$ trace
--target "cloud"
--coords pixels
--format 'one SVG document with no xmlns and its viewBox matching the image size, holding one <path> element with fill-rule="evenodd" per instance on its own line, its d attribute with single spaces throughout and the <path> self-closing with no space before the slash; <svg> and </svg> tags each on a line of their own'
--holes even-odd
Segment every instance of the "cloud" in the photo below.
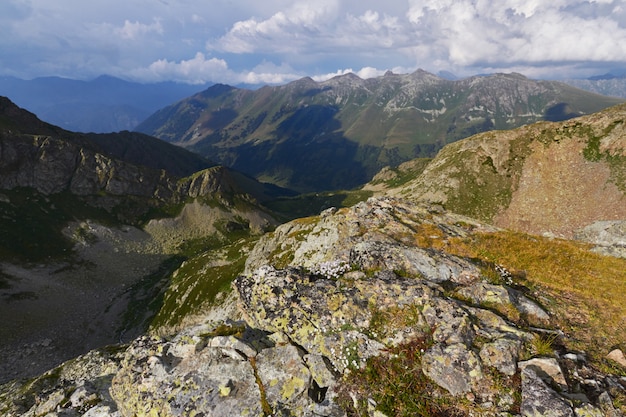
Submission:
<svg viewBox="0 0 626 417">
<path fill-rule="evenodd" d="M 190 83 L 208 76 L 223 77 L 212 81 L 232 82 L 273 83 L 300 75 L 324 77 L 358 68 L 357 73 L 378 73 L 394 67 L 407 68 L 409 72 L 419 67 L 430 71 L 447 70 L 461 76 L 494 71 L 506 72 L 523 69 L 536 76 L 568 71 L 591 75 L 601 68 L 626 66 L 626 7 L 623 0 L 469 0 L 407 0 L 382 2 L 374 0 L 269 0 L 262 2 L 251 0 L 211 0 L 210 5 L 202 0 L 163 1 L 159 0 L 91 0 L 88 8 L 79 0 L 0 0 L 0 73 L 26 76 L 57 75 L 84 78 L 106 73 L 123 77 L 145 74 L 146 80 L 170 74 L 180 80 L 188 73 Z"/>
<path fill-rule="evenodd" d="M 134 79 L 153 82 L 165 81 L 169 80 L 197 84 L 201 84 L 215 82 L 256 85 L 265 84 L 282 84 L 302 77 L 303 75 L 295 73 L 289 65 L 284 64 L 278 65 L 265 61 L 255 67 L 251 70 L 235 71 L 230 68 L 225 60 L 217 58 L 207 58 L 203 53 L 199 52 L 191 59 L 177 62 L 161 59 L 154 62 L 147 67 L 133 70 L 131 74 Z"/>
<path fill-rule="evenodd" d="M 330 73 L 317 75 L 312 76 L 311 78 L 316 81 L 320 82 L 325 81 L 334 77 L 344 75 L 351 73 L 354 74 L 363 79 L 375 78 L 383 75 L 389 70 L 385 69 L 379 69 L 372 67 L 364 67 L 359 70 L 355 71 L 352 69 L 344 69 L 338 70 L 334 73 Z M 397 73 L 406 73 L 411 71 L 405 68 L 396 68 L 391 71 Z"/>
<path fill-rule="evenodd" d="M 194 84 L 200 84 L 212 81 L 216 79 L 221 79 L 225 76 L 230 76 L 230 71 L 227 64 L 223 59 L 213 58 L 207 59 L 203 53 L 198 52 L 192 59 L 175 62 L 162 59 L 155 61 L 146 68 L 135 69 L 131 73 L 134 78 L 155 82 L 168 80 L 186 82 Z"/>
<path fill-rule="evenodd" d="M 323 37 L 330 21 L 334 20 L 338 6 L 338 0 L 319 0 L 315 2 L 307 1 L 297 2 L 286 10 L 277 12 L 267 19 L 261 20 L 254 18 L 236 22 L 227 33 L 215 42 L 211 41 L 207 42 L 207 48 L 232 53 L 245 53 L 269 51 L 274 52 L 278 51 L 291 52 L 296 51 L 310 39 Z"/>
<path fill-rule="evenodd" d="M 31 5 L 27 2 L 20 1 L 16 0 L 3 0 L 0 4 L 0 21 L 9 21 L 16 20 L 20 21 L 28 17 L 32 13 L 32 9 Z"/>
<path fill-rule="evenodd" d="M 129 20 L 125 20 L 123 27 L 114 29 L 114 34 L 126 40 L 136 40 L 141 37 L 150 33 L 154 33 L 162 35 L 164 32 L 160 19 L 156 19 L 150 24 L 144 24 L 137 21 L 131 23 Z"/>
<path fill-rule="evenodd" d="M 616 15 L 621 8 L 618 1 L 577 1 L 555 0 L 548 2 L 536 0 L 509 0 L 494 2 L 483 0 L 437 0 L 431 1 L 411 0 L 407 18 L 412 24 L 416 40 L 430 41 L 432 45 L 429 49 L 413 49 L 417 57 L 446 62 L 453 66 L 470 67 L 506 67 L 520 64 L 542 66 L 554 63 L 592 61 L 624 61 L 626 57 L 626 32 L 624 14 Z"/>
</svg>

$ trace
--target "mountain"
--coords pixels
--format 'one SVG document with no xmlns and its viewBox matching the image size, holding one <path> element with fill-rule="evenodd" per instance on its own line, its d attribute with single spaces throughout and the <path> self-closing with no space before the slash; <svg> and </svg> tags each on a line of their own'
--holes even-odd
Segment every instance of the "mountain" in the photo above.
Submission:
<svg viewBox="0 0 626 417">
<path fill-rule="evenodd" d="M 526 232 L 569 238 L 581 233 L 588 227 L 609 226 L 626 219 L 626 105 L 618 105 L 594 114 L 556 123 L 542 122 L 503 132 L 488 132 L 448 145 L 431 161 L 415 161 L 395 170 L 387 169 L 364 188 L 389 195 L 402 196 L 418 201 L 440 204 L 450 210 L 500 226 Z"/>
<path fill-rule="evenodd" d="M 73 133 L 41 121 L 35 115 L 20 108 L 6 98 L 0 97 L 0 316 L 4 317 L 0 330 L 0 381 L 33 375 L 90 349 L 135 336 L 144 331 L 166 298 L 173 273 L 189 257 L 216 247 L 225 247 L 236 242 L 240 248 L 277 223 L 269 212 L 258 203 L 282 192 L 276 187 L 264 185 L 244 175 L 211 163 L 183 149 L 141 134 L 126 132 L 103 135 Z"/>
<path fill-rule="evenodd" d="M 349 189 L 365 183 L 385 165 L 395 165 L 419 156 L 433 157 L 444 145 L 480 132 L 498 129 L 508 129 L 540 120 L 563 120 L 602 109 L 622 101 L 578 90 L 562 83 L 530 80 L 518 74 L 501 74 L 457 80 L 447 80 L 420 70 L 408 75 L 387 74 L 378 78 L 363 80 L 351 73 L 318 83 L 306 77 L 283 86 L 263 88 L 253 91 L 218 85 L 158 111 L 137 127 L 139 131 L 185 147 L 220 163 L 251 175 L 260 180 L 304 192 L 337 189 Z"/>
<path fill-rule="evenodd" d="M 194 319 L 164 333 L 156 329 L 129 342 L 92 351 L 30 380 L 0 385 L 0 411 L 3 415 L 144 416 L 370 416 L 486 416 L 509 415 L 534 416 L 620 416 L 624 410 L 626 364 L 623 360 L 626 260 L 593 255 L 584 245 L 506 231 L 432 206 L 382 196 L 342 210 L 328 210 L 318 216 L 294 220 L 261 237 L 246 255 L 245 268 L 215 303 L 202 309 Z M 197 265 L 179 269 L 177 276 L 188 275 L 187 280 L 213 275 L 221 266 L 210 257 L 189 260 Z M 556 277 L 551 266 L 561 266 Z M 193 293 L 181 290 L 179 298 Z M 592 301 L 603 299 L 601 308 Z"/>
<path fill-rule="evenodd" d="M 626 78 L 624 75 L 618 76 L 619 75 L 605 74 L 607 75 L 593 77 L 586 79 L 573 79 L 563 80 L 563 82 L 574 87 L 599 94 L 615 97 L 626 98 Z"/>
<path fill-rule="evenodd" d="M 0 77 L 0 95 L 6 96 L 23 108 L 28 108 L 43 120 L 71 131 L 104 133 L 125 130 L 133 130 L 140 122 L 159 109 L 198 92 L 207 87 L 169 82 L 149 84 L 143 84 L 126 81 L 110 76 L 101 76 L 91 81 L 84 81 L 53 77 L 46 77 L 24 80 L 12 77 Z"/>
<path fill-rule="evenodd" d="M 508 132 L 487 132 L 448 145 L 433 159 L 417 159 L 383 171 L 371 185 L 378 193 L 399 194 L 373 197 L 349 207 L 333 208 L 274 227 L 267 211 L 239 187 L 239 175 L 218 165 L 173 181 L 164 170 L 158 178 L 149 176 L 153 170 L 95 152 L 87 135 L 69 135 L 6 102 L 1 113 L 0 169 L 22 187 L 6 187 L 0 196 L 2 230 L 18 229 L 28 238 L 34 225 L 47 224 L 61 212 L 90 207 L 101 211 L 71 212 L 72 218 L 61 220 L 69 254 L 43 255 L 28 263 L 0 257 L 1 349 L 0 413 L 4 416 L 172 416 L 179 415 L 330 416 L 495 416 L 499 415 L 618 416 L 626 412 L 626 322 L 626 259 L 598 255 L 587 243 L 508 230 L 446 209 L 452 206 L 494 220 L 507 184 L 513 202 L 529 173 L 536 169 L 538 182 L 526 187 L 539 189 L 554 176 L 562 188 L 551 187 L 547 198 L 569 194 L 568 178 L 576 171 L 579 199 L 593 198 L 599 212 L 623 187 L 623 123 L 626 104 L 567 122 L 543 122 Z M 141 208 L 151 201 L 161 213 L 133 224 L 118 219 L 138 201 Z M 36 175 L 46 169 L 65 174 L 56 177 Z M 40 134 L 23 133 L 26 119 Z M 593 178 L 599 195 L 585 195 Z M 157 202 L 177 201 L 176 211 Z M 444 198 L 422 198 L 439 190 Z M 69 160 L 76 164 L 75 170 L 64 170 Z M 542 210 L 540 198 L 529 202 Z M 85 169 L 95 159 L 96 169 Z M 30 215 L 40 206 L 42 215 Z"/>
</svg>

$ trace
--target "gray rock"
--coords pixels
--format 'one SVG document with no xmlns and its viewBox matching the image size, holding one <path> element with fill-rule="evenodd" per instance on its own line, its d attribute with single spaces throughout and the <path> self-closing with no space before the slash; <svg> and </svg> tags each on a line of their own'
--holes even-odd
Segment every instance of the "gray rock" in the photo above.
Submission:
<svg viewBox="0 0 626 417">
<path fill-rule="evenodd" d="M 542 322 L 549 320 L 549 315 L 538 305 L 534 302 L 530 300 L 518 291 L 503 286 L 485 283 L 486 282 L 479 282 L 469 286 L 460 288 L 457 292 L 460 296 L 467 298 L 478 304 L 494 304 L 507 305 L 513 307 L 520 313 Z"/>
<path fill-rule="evenodd" d="M 500 338 L 493 342 L 484 344 L 480 351 L 480 357 L 484 364 L 490 366 L 494 367 L 503 374 L 511 376 L 515 374 L 517 370 L 517 363 L 520 351 L 522 345 L 520 340 Z"/>
<path fill-rule="evenodd" d="M 574 415 L 571 402 L 560 396 L 552 389 L 538 376 L 533 367 L 529 366 L 522 370 L 521 374 L 522 378 L 522 390 L 521 415 L 529 417 L 569 417 Z"/>
<path fill-rule="evenodd" d="M 606 416 L 602 410 L 588 403 L 574 409 L 576 417 L 604 417 Z"/>
<path fill-rule="evenodd" d="M 483 375 L 480 360 L 477 355 L 462 344 L 456 344 L 445 347 L 441 344 L 437 344 L 426 351 L 423 356 L 422 361 L 422 369 L 425 374 L 440 386 L 444 388 L 454 396 L 458 396 L 469 392 L 480 383 Z"/>
<path fill-rule="evenodd" d="M 552 386 L 558 386 L 561 391 L 568 391 L 568 386 L 564 374 L 557 360 L 553 358 L 535 358 L 525 361 L 519 362 L 518 366 L 522 372 L 527 368 L 532 368 L 536 375 L 546 383 Z"/>
<path fill-rule="evenodd" d="M 621 220 L 615 221 L 598 221 L 574 233 L 574 237 L 579 240 L 585 241 L 596 245 L 594 251 L 604 255 L 626 258 L 626 221 Z"/>
<path fill-rule="evenodd" d="M 265 388 L 265 395 L 267 401 L 275 412 L 282 410 L 289 410 L 292 414 L 303 415 L 306 408 L 313 401 L 306 395 L 310 385 L 311 373 L 305 365 L 296 347 L 292 345 L 286 345 L 264 350 L 256 356 L 256 370 L 260 380 Z"/>
</svg>

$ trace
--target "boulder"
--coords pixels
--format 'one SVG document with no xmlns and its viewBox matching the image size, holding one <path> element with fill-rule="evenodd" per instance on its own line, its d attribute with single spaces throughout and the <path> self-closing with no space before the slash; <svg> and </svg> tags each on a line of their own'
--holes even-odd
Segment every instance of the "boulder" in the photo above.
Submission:
<svg viewBox="0 0 626 417">
<path fill-rule="evenodd" d="M 528 366 L 522 370 L 522 399 L 520 412 L 522 416 L 533 417 L 567 417 L 574 416 L 574 412 L 570 401 L 562 397 L 546 384 L 542 378 L 537 373 L 534 367 Z"/>
</svg>

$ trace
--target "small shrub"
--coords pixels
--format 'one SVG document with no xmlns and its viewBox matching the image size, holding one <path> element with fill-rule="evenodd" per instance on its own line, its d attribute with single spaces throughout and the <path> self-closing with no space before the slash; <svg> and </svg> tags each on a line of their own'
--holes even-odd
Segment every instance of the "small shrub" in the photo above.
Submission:
<svg viewBox="0 0 626 417">
<path fill-rule="evenodd" d="M 554 356 L 554 351 L 558 336 L 557 334 L 542 334 L 540 335 L 535 335 L 531 342 L 531 346 L 530 346 L 532 353 L 536 356 Z"/>
</svg>

